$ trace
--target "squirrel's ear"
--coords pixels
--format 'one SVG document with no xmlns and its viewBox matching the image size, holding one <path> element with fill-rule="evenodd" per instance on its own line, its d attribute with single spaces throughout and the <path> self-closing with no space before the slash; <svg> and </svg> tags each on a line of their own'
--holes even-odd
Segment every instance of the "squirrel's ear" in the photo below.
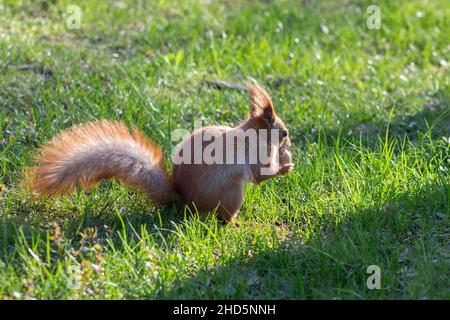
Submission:
<svg viewBox="0 0 450 320">
<path fill-rule="evenodd" d="M 257 85 L 247 84 L 246 86 L 250 96 L 250 118 L 256 119 L 257 118 L 262 118 L 270 127 L 275 121 L 275 111 L 270 97 L 267 92 Z"/>
</svg>

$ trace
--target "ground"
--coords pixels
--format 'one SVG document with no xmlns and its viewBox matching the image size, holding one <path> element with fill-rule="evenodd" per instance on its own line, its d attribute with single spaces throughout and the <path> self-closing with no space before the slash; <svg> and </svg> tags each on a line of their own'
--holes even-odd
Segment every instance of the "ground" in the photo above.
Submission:
<svg viewBox="0 0 450 320">
<path fill-rule="evenodd" d="M 370 1 L 90 1 L 77 1 L 81 14 L 79 30 L 72 0 L 32 1 L 2 0 L 0 6 L 0 299 L 169 299 L 173 298 L 298 299 L 424 299 L 450 298 L 449 202 L 450 184 L 449 39 L 448 35 L 449 9 L 446 1 L 379 1 L 380 29 L 374 28 Z M 212 218 L 204 219 L 172 206 L 155 206 L 142 195 L 114 182 L 103 182 L 93 189 L 58 198 L 38 199 L 25 190 L 24 169 L 32 164 L 39 146 L 65 127 L 95 119 L 119 119 L 131 127 L 138 127 L 163 147 L 170 171 L 170 154 L 175 143 L 170 134 L 176 128 L 192 129 L 197 119 L 206 124 L 237 124 L 248 112 L 248 99 L 241 91 L 217 88 L 206 83 L 215 78 L 238 84 L 255 80 L 272 95 L 277 112 L 290 130 L 295 167 L 292 173 L 246 189 L 245 201 L 238 219 L 242 226 L 225 225 Z M 380 267 L 380 289 L 368 289 L 368 266 Z"/>
</svg>

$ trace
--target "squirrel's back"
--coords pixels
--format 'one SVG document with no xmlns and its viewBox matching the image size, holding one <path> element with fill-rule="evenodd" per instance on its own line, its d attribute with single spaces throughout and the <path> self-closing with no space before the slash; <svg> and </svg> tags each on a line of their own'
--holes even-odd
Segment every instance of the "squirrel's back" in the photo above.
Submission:
<svg viewBox="0 0 450 320">
<path fill-rule="evenodd" d="M 85 187 L 90 187 L 102 179 L 114 178 L 149 195 L 151 199 L 159 203 L 166 203 L 174 199 L 171 183 L 164 168 L 162 150 L 137 130 L 130 131 L 124 124 L 112 121 L 103 120 L 90 122 L 83 125 L 77 125 L 59 134 L 43 147 L 40 154 L 36 159 L 37 165 L 31 169 L 31 190 L 37 193 L 50 195 L 71 192 L 78 185 Z"/>
</svg>

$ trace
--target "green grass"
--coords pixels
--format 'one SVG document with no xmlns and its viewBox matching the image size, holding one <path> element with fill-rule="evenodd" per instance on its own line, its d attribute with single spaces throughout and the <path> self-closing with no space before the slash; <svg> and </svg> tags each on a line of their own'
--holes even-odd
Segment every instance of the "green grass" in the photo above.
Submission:
<svg viewBox="0 0 450 320">
<path fill-rule="evenodd" d="M 368 1 L 220 1 L 85 1 L 81 1 L 82 17 L 80 30 L 68 30 L 63 17 L 71 1 L 28 1 L 2 0 L 0 22 L 0 298 L 75 299 L 233 298 L 238 299 L 369 299 L 450 298 L 449 202 L 450 196 L 449 30 L 449 9 L 446 1 L 410 1 L 380 2 L 382 30 L 369 30 L 366 25 Z M 212 88 L 203 81 L 218 78 L 241 84 L 253 78 L 270 92 L 279 115 L 289 128 L 294 147 L 295 172 L 269 181 L 260 186 L 248 186 L 240 216 L 241 228 L 221 224 L 211 218 L 204 220 L 175 208 L 154 206 L 144 196 L 114 182 L 103 182 L 87 194 L 80 190 L 73 195 L 49 199 L 35 199 L 23 190 L 23 169 L 30 164 L 40 145 L 65 127 L 95 119 L 119 119 L 140 129 L 163 146 L 170 168 L 171 131 L 178 128 L 192 129 L 194 122 L 236 124 L 247 114 L 247 97 L 239 92 Z M 381 290 L 369 290 L 366 286 L 368 265 L 381 267 Z"/>
</svg>

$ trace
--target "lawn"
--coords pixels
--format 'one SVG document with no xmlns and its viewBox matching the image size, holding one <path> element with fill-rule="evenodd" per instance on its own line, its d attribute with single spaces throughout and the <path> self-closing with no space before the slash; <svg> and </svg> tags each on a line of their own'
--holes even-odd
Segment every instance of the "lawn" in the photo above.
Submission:
<svg viewBox="0 0 450 320">
<path fill-rule="evenodd" d="M 0 11 L 0 299 L 428 299 L 450 299 L 450 225 L 449 221 L 450 173 L 449 7 L 447 1 L 379 1 L 381 30 L 367 27 L 369 1 L 97 1 L 77 1 L 81 14 L 80 29 L 73 28 L 73 1 L 59 0 L 47 1 L 1 0 Z M 207 80 L 219 79 L 241 85 L 246 81 L 256 81 L 271 94 L 277 113 L 290 130 L 295 167 L 292 173 L 246 189 L 239 228 L 168 206 L 155 206 L 143 195 L 112 181 L 103 182 L 89 191 L 56 198 L 37 198 L 25 190 L 24 168 L 32 164 L 39 146 L 61 130 L 94 119 L 118 119 L 141 130 L 164 147 L 166 164 L 171 168 L 172 130 L 191 129 L 199 119 L 205 124 L 237 124 L 248 113 L 248 98 L 243 92 L 211 86 Z M 366 284 L 371 264 L 380 267 L 380 288 L 370 289 Z"/>
</svg>

